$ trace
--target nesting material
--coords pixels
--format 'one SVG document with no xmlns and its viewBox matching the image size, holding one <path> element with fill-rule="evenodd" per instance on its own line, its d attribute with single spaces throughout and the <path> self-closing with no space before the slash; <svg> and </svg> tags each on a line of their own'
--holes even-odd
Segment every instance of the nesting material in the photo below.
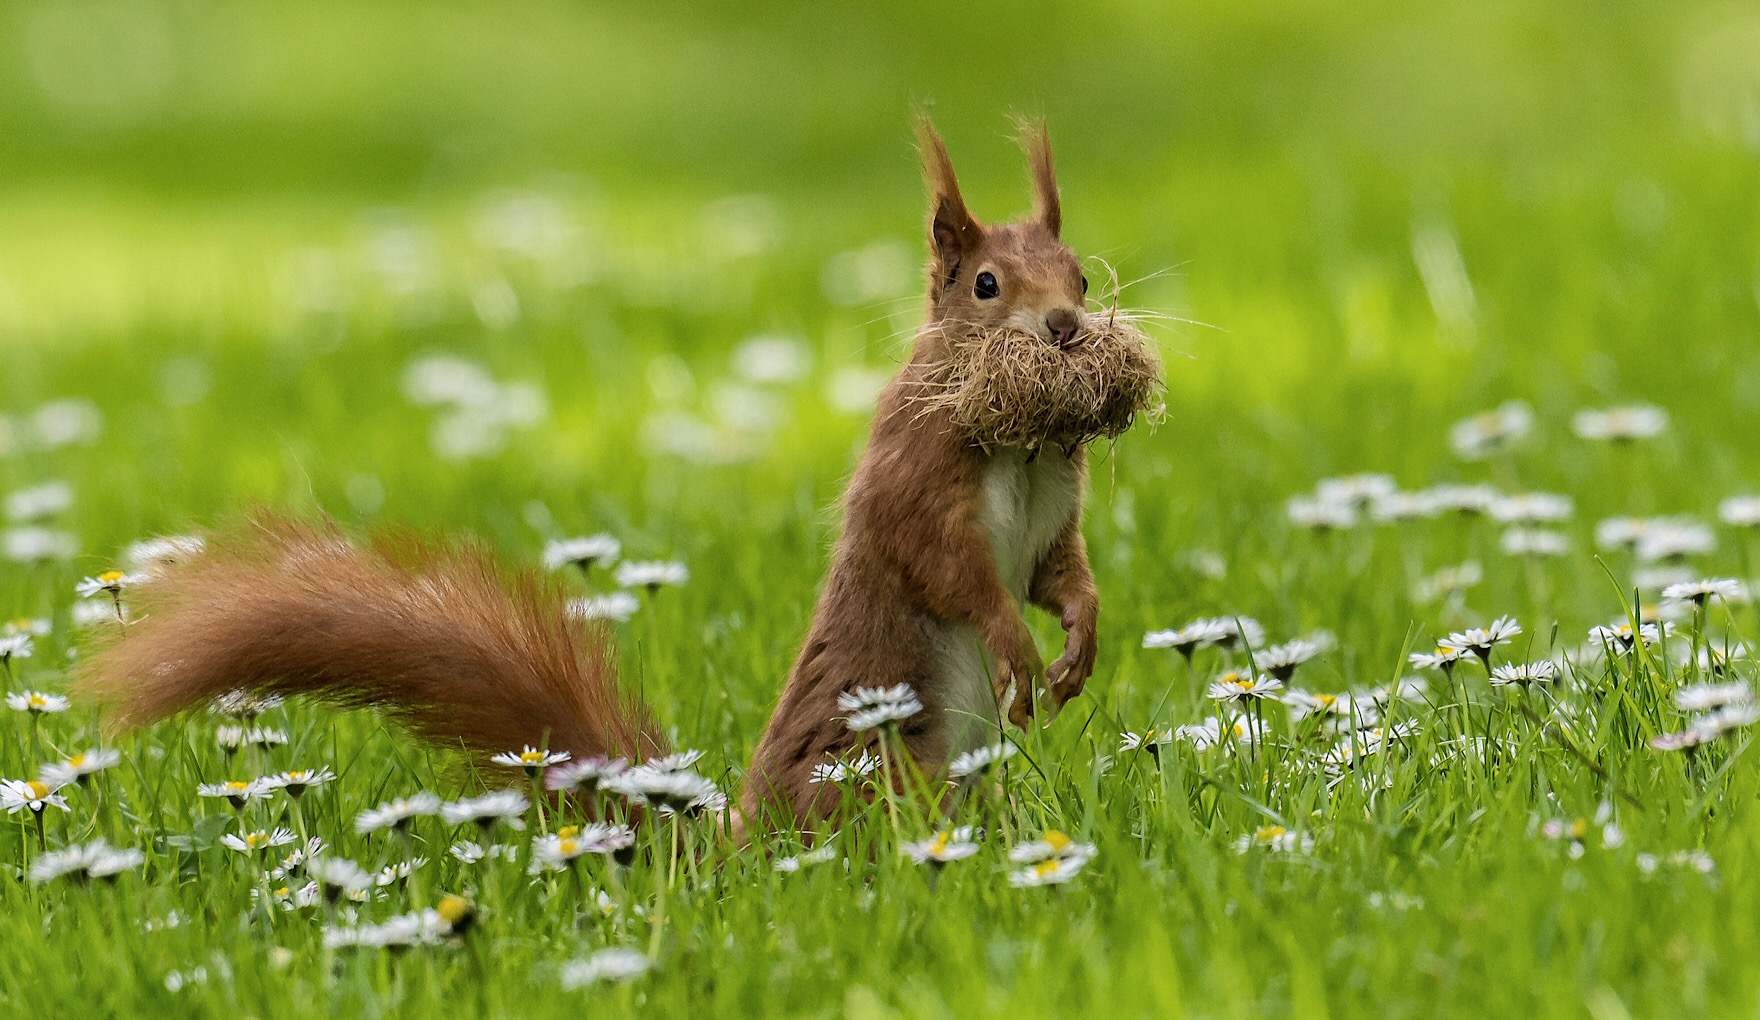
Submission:
<svg viewBox="0 0 1760 1020">
<path fill-rule="evenodd" d="M 1155 420 L 1161 415 L 1161 363 L 1144 333 L 1124 314 L 1095 314 L 1078 342 L 1063 348 L 1034 333 L 1009 327 L 978 331 L 942 330 L 946 355 L 926 381 L 918 400 L 925 410 L 946 409 L 956 426 L 984 447 L 1012 446 L 1032 448 L 1048 444 L 1071 449 L 1101 437 L 1114 437 L 1129 429 L 1139 415 Z"/>
</svg>

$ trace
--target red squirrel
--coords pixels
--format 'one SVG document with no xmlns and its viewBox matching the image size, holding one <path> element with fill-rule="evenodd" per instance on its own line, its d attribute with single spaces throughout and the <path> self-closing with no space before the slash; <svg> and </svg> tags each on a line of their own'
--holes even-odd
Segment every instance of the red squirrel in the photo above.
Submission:
<svg viewBox="0 0 1760 1020">
<path fill-rule="evenodd" d="M 1060 239 L 1061 207 L 1048 140 L 1041 126 L 1024 139 L 1034 190 L 1033 213 L 1022 221 L 986 226 L 966 209 L 946 147 L 926 117 L 917 127 L 929 196 L 927 320 L 907 361 L 879 398 L 872 435 L 843 499 L 844 523 L 807 637 L 751 763 L 739 809 L 742 820 L 823 821 L 839 801 L 835 786 L 811 782 L 815 767 L 871 748 L 877 733 L 852 733 L 838 698 L 859 688 L 908 684 L 924 706 L 897 731 L 922 774 L 936 776 L 953 756 L 995 740 L 1003 720 L 1026 728 L 1040 705 L 1051 713 L 1081 693 L 1096 665 L 1099 601 L 1080 528 L 1087 438 L 1123 430 L 1117 422 L 1028 442 L 994 442 L 963 422 L 946 400 L 937 400 L 969 356 L 957 337 L 994 334 L 1040 358 L 1077 360 L 1112 338 L 1086 306 L 1087 281 L 1075 256 Z M 532 568 L 505 568 L 470 541 L 399 539 L 360 546 L 329 527 L 264 517 L 152 578 L 135 590 L 137 622 L 78 668 L 84 693 L 116 706 L 121 725 L 141 724 L 239 688 L 380 707 L 437 743 L 497 751 L 534 743 L 589 756 L 653 757 L 666 750 L 649 711 L 618 690 L 610 631 L 569 619 L 561 586 Z M 1054 615 L 1066 633 L 1064 650 L 1047 669 L 1021 613 L 1028 602 Z M 1108 387 L 1083 381 L 1090 398 Z"/>
</svg>

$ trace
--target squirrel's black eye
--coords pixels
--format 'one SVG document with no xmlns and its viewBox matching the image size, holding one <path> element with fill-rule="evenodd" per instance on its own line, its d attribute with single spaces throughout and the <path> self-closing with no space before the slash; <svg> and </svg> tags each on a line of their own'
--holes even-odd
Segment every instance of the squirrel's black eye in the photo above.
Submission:
<svg viewBox="0 0 1760 1020">
<path fill-rule="evenodd" d="M 1084 295 L 1088 292 L 1089 286 L 1088 278 L 1084 274 L 1081 278 L 1081 290 Z"/>
<path fill-rule="evenodd" d="M 980 299 L 994 299 L 1000 294 L 996 279 L 992 273 L 987 271 L 978 274 L 975 281 L 974 292 L 975 296 Z"/>
</svg>

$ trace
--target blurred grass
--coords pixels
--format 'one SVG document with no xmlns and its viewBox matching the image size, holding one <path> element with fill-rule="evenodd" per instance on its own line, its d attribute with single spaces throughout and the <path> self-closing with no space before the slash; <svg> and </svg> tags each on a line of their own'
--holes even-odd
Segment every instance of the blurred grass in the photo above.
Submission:
<svg viewBox="0 0 1760 1020">
<path fill-rule="evenodd" d="M 1342 643 L 1306 680 L 1330 687 L 1387 680 L 1409 635 L 1516 612 L 1543 651 L 1553 619 L 1567 640 L 1618 611 L 1614 587 L 1588 552 L 1592 521 L 1616 512 L 1709 512 L 1719 496 L 1760 485 L 1760 302 L 1760 16 L 1743 4 L 1611 3 L 931 5 L 407 4 L 17 3 L 0 23 L 0 360 L 11 421 L 53 397 L 89 397 L 107 418 L 98 444 L 0 459 L 5 489 L 63 477 L 77 488 L 78 559 L 0 578 L 0 610 L 65 614 L 76 577 L 106 567 L 128 539 L 230 519 L 249 502 L 333 513 L 350 525 L 467 528 L 528 559 L 548 535 L 612 529 L 636 557 L 682 557 L 697 580 L 656 600 L 623 629 L 626 666 L 682 740 L 739 769 L 802 635 L 864 421 L 825 393 L 841 369 L 889 367 L 914 327 L 921 198 L 907 127 L 913 105 L 933 108 L 979 215 L 999 219 L 1027 202 L 1005 115 L 1043 111 L 1056 141 L 1070 241 L 1136 280 L 1124 300 L 1190 321 L 1167 327 L 1169 421 L 1121 440 L 1097 467 L 1088 531 L 1107 611 L 1090 733 L 1051 732 L 1068 781 L 1032 811 L 1101 840 L 1103 885 L 1042 904 L 973 879 L 941 895 L 895 867 L 858 923 L 840 908 L 863 893 L 828 872 L 786 886 L 751 862 L 730 865 L 729 894 L 690 906 L 688 954 L 653 989 L 648 1010 L 1042 1015 L 1082 1002 L 1108 1013 L 1577 1014 L 1609 986 L 1639 1015 L 1725 1015 L 1753 999 L 1755 771 L 1743 763 L 1712 823 L 1671 813 L 1630 825 L 1637 843 L 1713 847 L 1723 883 L 1638 882 L 1627 865 L 1595 856 L 1574 871 L 1524 833 L 1551 788 L 1579 814 L 1604 793 L 1588 775 L 1535 766 L 1491 787 L 1402 785 L 1407 818 L 1340 811 L 1338 841 L 1309 868 L 1258 868 L 1223 846 L 1249 814 L 1199 820 L 1168 799 L 1082 796 L 1087 756 L 1147 717 L 1174 676 L 1137 646 L 1144 630 L 1215 612 L 1252 612 L 1281 637 L 1325 625 Z M 1578 554 L 1535 578 L 1494 553 L 1491 533 L 1436 529 L 1424 543 L 1320 542 L 1287 528 L 1280 502 L 1328 473 L 1386 469 L 1408 486 L 1486 476 L 1447 454 L 1447 423 L 1512 396 L 1535 404 L 1541 433 L 1498 482 L 1572 493 Z M 449 462 L 430 449 L 431 413 L 403 401 L 399 380 L 412 357 L 455 353 L 544 388 L 551 413 L 493 458 Z M 708 416 L 729 390 L 734 345 L 762 332 L 801 337 L 815 364 L 806 380 L 767 398 L 777 421 L 747 458 L 702 464 L 652 449 L 649 418 L 666 409 Z M 206 960 L 246 907 L 243 887 L 181 888 L 160 876 L 142 910 L 198 905 L 201 924 L 105 959 L 102 908 L 66 906 L 117 1012 L 176 1008 L 158 989 L 163 968 Z M 177 832 L 204 811 L 184 788 L 219 767 L 199 723 L 127 744 L 142 832 Z M 79 998 L 54 899 L 8 888 L 10 1001 Z M 400 980 L 361 966 L 336 999 L 341 1014 L 439 1009 L 463 982 L 457 966 L 414 958 Z M 1625 462 L 1567 437 L 1572 409 L 1628 398 L 1667 405 L 1675 428 Z M 238 985 L 217 983 L 191 1011 L 300 1012 L 277 993 L 310 976 L 268 977 L 265 942 L 235 939 Z M 505 943 L 502 1002 L 521 1002 L 529 975 L 580 948 L 581 931 L 525 903 L 530 938 Z M 405 750 L 369 720 L 295 715 L 312 756 L 380 764 Z M 1472 555 L 1488 579 L 1453 611 L 1412 604 L 1414 578 Z M 392 781 L 439 782 L 426 762 L 345 784 L 335 830 Z M 563 232 L 523 250 L 493 241 L 533 200 Z M 57 685 L 65 632 L 27 665 L 30 683 Z M 1364 912 L 1366 890 L 1421 896 L 1427 909 Z M 1728 541 L 1706 568 L 1751 576 L 1744 551 Z M 866 251 L 879 282 L 861 294 L 847 253 Z M 32 769 L 22 742 L 3 743 L 0 771 Z M 1192 550 L 1220 552 L 1226 579 L 1193 570 Z M 546 990 L 528 1008 L 556 1013 L 582 1003 Z M 1676 790 L 1638 764 L 1647 796 Z M 164 743 L 174 758 L 156 777 L 148 749 Z"/>
</svg>

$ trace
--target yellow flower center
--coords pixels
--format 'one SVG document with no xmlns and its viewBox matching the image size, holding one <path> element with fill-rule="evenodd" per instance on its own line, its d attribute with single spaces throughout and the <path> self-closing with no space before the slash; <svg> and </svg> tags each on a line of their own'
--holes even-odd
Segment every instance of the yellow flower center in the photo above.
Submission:
<svg viewBox="0 0 1760 1020">
<path fill-rule="evenodd" d="M 51 792 L 49 787 L 43 782 L 36 780 L 30 780 L 27 784 L 33 795 L 33 799 L 40 800 L 46 798 Z"/>
<path fill-rule="evenodd" d="M 1570 825 L 1570 833 L 1573 839 L 1580 839 L 1587 833 L 1588 825 L 1583 819 L 1577 819 Z"/>
<path fill-rule="evenodd" d="M 931 849 L 931 854 L 939 854 L 945 851 L 950 841 L 950 833 L 944 831 L 937 834 L 932 844 Z"/>
<path fill-rule="evenodd" d="M 464 897 L 454 894 L 449 894 L 442 897 L 436 906 L 436 912 L 450 924 L 456 925 L 470 910 L 468 902 Z"/>
<path fill-rule="evenodd" d="M 44 695 L 37 693 L 31 693 L 28 698 L 28 703 L 31 708 L 38 709 L 46 707 L 48 703 L 47 699 Z"/>
<path fill-rule="evenodd" d="M 103 582 L 107 585 L 113 585 L 121 581 L 125 575 L 121 570 L 109 570 L 97 575 L 97 579 Z"/>
<path fill-rule="evenodd" d="M 578 841 L 572 838 L 563 838 L 558 841 L 558 849 L 561 854 L 569 856 L 575 855 L 578 851 Z"/>
<path fill-rule="evenodd" d="M 577 837 L 580 831 L 580 827 L 571 825 L 559 828 L 557 834 L 560 839 L 573 839 Z"/>
<path fill-rule="evenodd" d="M 527 750 L 521 753 L 520 758 L 522 764 L 532 765 L 541 763 L 544 759 L 544 752 L 535 750 Z"/>
<path fill-rule="evenodd" d="M 1328 693 L 1323 693 L 1316 695 L 1317 702 L 1323 707 L 1329 708 L 1336 704 L 1337 700 L 1336 695 Z"/>
<path fill-rule="evenodd" d="M 66 762 L 67 766 L 73 768 L 82 768 L 86 762 L 86 755 L 80 754 L 70 757 Z"/>
<path fill-rule="evenodd" d="M 1043 837 L 1043 842 L 1055 852 L 1060 853 L 1073 845 L 1073 841 L 1059 830 L 1048 830 Z"/>
<path fill-rule="evenodd" d="M 223 789 L 230 795 L 238 795 L 247 792 L 249 788 L 249 783 L 240 781 L 229 781 L 223 784 Z"/>
<path fill-rule="evenodd" d="M 274 891 L 274 895 L 280 899 L 287 899 L 291 894 L 290 888 L 286 886 L 282 886 Z"/>
<path fill-rule="evenodd" d="M 309 773 L 303 770 L 287 772 L 285 777 L 289 782 L 303 783 L 307 778 Z"/>
<path fill-rule="evenodd" d="M 1273 825 L 1266 825 L 1255 831 L 1255 841 L 1260 844 L 1270 844 L 1286 834 L 1287 830 L 1283 826 Z"/>
<path fill-rule="evenodd" d="M 244 839 L 247 848 L 252 849 L 258 849 L 267 844 L 269 838 L 267 833 L 258 832 L 247 834 Z"/>
<path fill-rule="evenodd" d="M 1055 858 L 1050 858 L 1033 866 L 1033 871 L 1037 876 L 1042 877 L 1048 876 L 1056 871 L 1061 863 L 1059 859 Z"/>
</svg>

